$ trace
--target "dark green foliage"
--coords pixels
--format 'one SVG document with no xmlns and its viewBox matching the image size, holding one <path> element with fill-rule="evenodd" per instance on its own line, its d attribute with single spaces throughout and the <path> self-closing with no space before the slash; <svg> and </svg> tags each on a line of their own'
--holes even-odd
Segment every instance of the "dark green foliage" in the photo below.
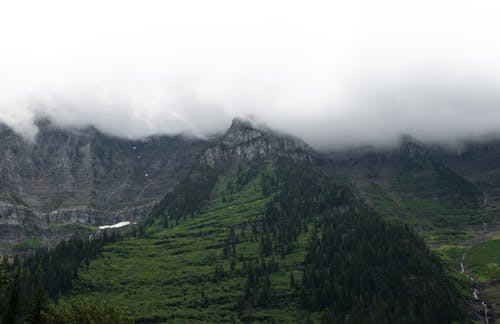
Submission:
<svg viewBox="0 0 500 324">
<path fill-rule="evenodd" d="M 48 301 L 43 290 L 39 288 L 34 294 L 32 303 L 26 318 L 27 323 L 36 324 L 40 324 L 49 323 L 47 317 L 48 305 Z"/>
<path fill-rule="evenodd" d="M 39 250 L 33 255 L 24 260 L 23 265 L 22 280 L 27 282 L 31 291 L 35 291 L 36 287 L 39 287 L 45 291 L 50 298 L 56 299 L 58 296 L 67 292 L 72 288 L 72 281 L 77 278 L 78 269 L 83 265 L 87 264 L 92 259 L 96 257 L 103 246 L 120 238 L 119 232 L 115 232 L 109 236 L 105 231 L 101 236 L 90 240 L 86 240 L 75 238 L 60 243 L 53 249 L 43 249 Z"/>
<path fill-rule="evenodd" d="M 315 225 L 305 262 L 301 288 L 301 301 L 305 308 L 312 310 L 329 309 L 338 321 L 349 316 L 351 322 L 370 323 L 390 322 L 395 323 L 428 323 L 432 322 L 447 323 L 461 318 L 458 293 L 450 289 L 448 281 L 438 259 L 427 250 L 424 242 L 406 227 L 387 223 L 367 209 L 359 207 L 339 214 L 325 214 Z"/>
<path fill-rule="evenodd" d="M 451 202 L 459 207 L 479 208 L 482 197 L 481 191 L 473 184 L 465 179 L 449 168 L 443 162 L 429 159 L 427 169 L 424 168 L 410 171 L 402 169 L 397 177 L 396 187 L 402 189 L 410 194 L 420 198 L 438 200 L 442 202 Z"/>
<path fill-rule="evenodd" d="M 220 280 L 225 277 L 226 273 L 224 269 L 223 265 L 216 264 L 214 274 L 214 279 L 216 282 Z"/>
<path fill-rule="evenodd" d="M 10 277 L 7 273 L 6 271 L 7 267 L 7 258 L 3 258 L 1 262 L 0 263 L 0 288 L 2 288 L 2 287 L 10 282 Z"/>
<path fill-rule="evenodd" d="M 469 267 L 469 270 L 474 272 L 478 281 L 494 281 L 500 279 L 500 239 L 491 239 L 481 243 L 471 248 L 467 256 L 467 263 Z"/>
<path fill-rule="evenodd" d="M 63 241 L 52 249 L 39 249 L 33 254 L 26 257 L 21 261 L 16 257 L 13 263 L 10 267 L 12 272 L 16 272 L 16 279 L 12 281 L 10 291 L 14 292 L 17 291 L 18 309 L 20 313 L 25 314 L 28 310 L 38 290 L 43 291 L 51 299 L 56 300 L 62 295 L 68 293 L 73 287 L 73 282 L 78 276 L 78 272 L 79 268 L 88 264 L 90 260 L 98 256 L 100 249 L 105 245 L 120 239 L 120 233 L 114 232 L 111 236 L 105 232 L 92 240 L 84 240 L 76 237 L 67 241 Z M 3 304 L 1 308 L 7 311 L 13 310 L 14 300 L 11 296 L 11 301 L 9 305 Z"/>
<path fill-rule="evenodd" d="M 290 272 L 290 288 L 292 291 L 296 289 L 297 285 L 294 275 L 294 273 L 292 272 Z"/>
<path fill-rule="evenodd" d="M 249 167 L 245 168 L 244 168 L 240 166 L 238 169 L 237 175 L 236 184 L 237 185 L 236 190 L 240 190 L 244 187 L 251 181 L 256 178 L 261 171 L 265 168 L 265 163 L 261 160 L 255 160 Z"/>
<path fill-rule="evenodd" d="M 239 242 L 239 238 L 238 237 L 235 233 L 234 228 L 231 228 L 229 234 L 227 238 L 224 242 L 223 249 L 223 254 L 224 258 L 232 257 L 236 256 L 236 246 Z"/>
<path fill-rule="evenodd" d="M 268 204 L 262 219 L 261 250 L 264 255 L 270 255 L 271 251 L 283 256 L 293 251 L 296 246 L 298 237 L 300 233 L 307 230 L 308 223 L 322 212 L 350 202 L 353 198 L 352 193 L 346 188 L 336 185 L 331 178 L 310 167 L 288 164 L 282 164 L 276 171 L 276 178 L 274 179 L 267 175 L 263 188 L 263 195 L 277 189 L 277 193 Z"/>
<path fill-rule="evenodd" d="M 188 217 L 192 217 L 199 213 L 203 210 L 217 179 L 217 171 L 209 168 L 201 168 L 193 173 L 179 184 L 173 192 L 167 194 L 153 209 L 144 222 L 141 223 L 136 229 L 136 234 L 143 234 L 145 229 L 152 226 L 154 224 L 158 224 L 160 228 L 166 228 L 173 224 L 178 224 L 179 221 Z"/>
<path fill-rule="evenodd" d="M 40 284 L 39 276 L 52 280 L 50 270 L 58 273 L 57 285 L 45 288 L 54 299 L 76 286 L 69 303 L 62 303 L 47 310 L 54 323 L 69 322 L 91 323 L 87 314 L 93 314 L 105 324 L 110 318 L 99 318 L 105 312 L 95 305 L 87 305 L 86 301 L 115 300 L 124 312 L 138 320 L 201 322 L 283 322 L 418 323 L 447 322 L 463 319 L 457 296 L 438 261 L 427 249 L 423 241 L 406 227 L 389 223 L 356 199 L 349 188 L 336 184 L 329 175 L 311 167 L 286 162 L 272 165 L 257 164 L 224 173 L 208 170 L 198 171 L 167 196 L 132 236 L 105 246 L 99 245 L 92 249 L 83 243 L 72 242 L 70 247 L 64 245 L 54 250 L 68 254 L 65 258 L 55 253 L 47 260 L 40 256 L 34 258 L 52 265 L 56 260 L 61 264 L 60 269 L 42 266 L 44 262 L 24 260 L 23 266 L 32 278 L 23 282 Z M 42 276 L 37 275 L 37 267 L 43 267 Z M 120 316 L 118 311 L 109 310 L 109 314 Z M 33 291 L 36 285 L 25 285 Z"/>
<path fill-rule="evenodd" d="M 20 287 L 19 272 L 16 272 L 13 278 L 9 301 L 5 315 L 2 323 L 8 324 L 12 324 L 17 323 L 20 315 L 19 299 L 20 291 Z"/>
<path fill-rule="evenodd" d="M 270 274 L 277 272 L 279 268 L 278 263 L 273 259 L 266 262 L 265 259 L 257 260 L 244 263 L 244 271 L 246 279 L 243 297 L 239 306 L 239 308 L 260 307 L 268 308 L 272 303 L 277 301 L 273 298 L 273 294 L 271 285 Z"/>
<path fill-rule="evenodd" d="M 483 195 L 479 188 L 464 178 L 460 176 L 442 163 L 435 163 L 434 168 L 439 177 L 442 186 L 447 187 L 452 196 L 453 201 L 457 203 L 462 206 L 473 207 L 479 207 L 482 202 Z"/>
<path fill-rule="evenodd" d="M 298 283 L 290 272 L 290 288 L 298 296 L 303 307 L 309 312 L 325 311 L 323 317 L 324 322 L 378 323 L 382 322 L 399 323 L 415 323 L 448 322 L 461 319 L 459 294 L 451 288 L 440 262 L 427 248 L 423 240 L 405 226 L 388 223 L 355 198 L 348 189 L 337 185 L 327 176 L 310 168 L 285 163 L 276 170 L 276 180 L 266 175 L 263 190 L 270 193 L 269 187 L 280 187 L 266 207 L 260 237 L 262 256 L 276 254 L 284 257 L 295 249 L 300 233 L 308 229 L 308 224 L 314 224 L 303 266 L 302 281 Z M 268 270 L 263 262 L 261 267 L 248 267 L 243 306 L 264 307 L 277 301 L 272 295 L 272 287 Z"/>
<path fill-rule="evenodd" d="M 130 319 L 124 316 L 113 306 L 107 303 L 82 301 L 61 302 L 54 306 L 49 307 L 46 316 L 47 323 L 56 324 L 124 324 L 133 323 Z"/>
</svg>

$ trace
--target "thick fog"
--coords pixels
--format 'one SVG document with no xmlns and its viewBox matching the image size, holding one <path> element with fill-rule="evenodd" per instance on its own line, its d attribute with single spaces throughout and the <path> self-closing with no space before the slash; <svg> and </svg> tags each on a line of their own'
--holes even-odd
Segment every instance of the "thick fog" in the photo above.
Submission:
<svg viewBox="0 0 500 324">
<path fill-rule="evenodd" d="M 45 117 L 62 126 L 77 127 L 93 125 L 107 134 L 135 138 L 156 134 L 189 133 L 201 137 L 224 131 L 234 116 L 251 116 L 273 128 L 301 137 L 314 146 L 325 149 L 364 144 L 391 145 L 404 132 L 425 141 L 453 143 L 465 138 L 478 138 L 500 131 L 500 6 L 493 1 L 340 1 L 335 5 L 330 2 L 300 1 L 79 1 L 49 1 L 12 1 L 0 4 L 0 120 L 31 139 L 36 134 L 35 119 Z"/>
</svg>

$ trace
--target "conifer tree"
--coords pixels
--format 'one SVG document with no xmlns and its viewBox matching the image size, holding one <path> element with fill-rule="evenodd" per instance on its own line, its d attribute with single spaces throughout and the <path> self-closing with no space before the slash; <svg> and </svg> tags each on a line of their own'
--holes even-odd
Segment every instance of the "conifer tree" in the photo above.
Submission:
<svg viewBox="0 0 500 324">
<path fill-rule="evenodd" d="M 19 316 L 19 295 L 20 291 L 19 276 L 19 272 L 16 272 L 13 279 L 13 284 L 8 306 L 3 322 L 5 324 L 13 324 L 17 323 L 17 320 Z"/>
<path fill-rule="evenodd" d="M 32 304 L 27 316 L 27 322 L 34 324 L 41 324 L 48 323 L 46 318 L 47 304 L 46 296 L 41 288 L 38 288 L 34 294 Z"/>
</svg>

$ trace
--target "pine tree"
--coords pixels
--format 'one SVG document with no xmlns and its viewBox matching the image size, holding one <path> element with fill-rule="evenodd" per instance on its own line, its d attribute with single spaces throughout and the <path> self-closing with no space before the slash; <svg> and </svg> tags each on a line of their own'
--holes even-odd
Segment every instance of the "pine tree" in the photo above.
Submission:
<svg viewBox="0 0 500 324">
<path fill-rule="evenodd" d="M 46 315 L 45 313 L 47 309 L 47 302 L 46 297 L 42 289 L 38 288 L 34 294 L 32 303 L 31 307 L 27 316 L 27 322 L 34 324 L 40 324 L 47 323 Z"/>
<path fill-rule="evenodd" d="M 19 278 L 19 272 L 16 272 L 13 279 L 13 283 L 12 290 L 8 306 L 5 317 L 4 318 L 3 323 L 8 324 L 13 324 L 17 323 L 17 321 L 19 314 L 19 295 L 20 291 Z"/>
<path fill-rule="evenodd" d="M 293 272 L 291 272 L 290 275 L 290 286 L 291 290 L 295 290 L 296 286 L 296 284 Z"/>
<path fill-rule="evenodd" d="M 0 264 L 0 287 L 1 287 L 5 285 L 10 282 L 10 278 L 6 272 L 7 264 L 7 258 L 3 258 L 2 262 Z"/>
</svg>

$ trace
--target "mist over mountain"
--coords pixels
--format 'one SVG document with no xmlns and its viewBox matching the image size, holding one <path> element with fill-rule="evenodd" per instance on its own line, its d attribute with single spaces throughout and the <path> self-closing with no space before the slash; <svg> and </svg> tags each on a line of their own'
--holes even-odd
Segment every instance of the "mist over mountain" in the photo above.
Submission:
<svg viewBox="0 0 500 324">
<path fill-rule="evenodd" d="M 234 116 L 254 116 L 269 127 L 298 136 L 316 148 L 331 149 L 361 145 L 394 146 L 401 134 L 409 134 L 423 141 L 453 144 L 464 139 L 477 139 L 487 134 L 496 134 L 500 115 L 499 45 L 494 41 L 500 29 L 492 2 L 477 7 L 462 1 L 419 2 L 404 5 L 396 1 L 383 1 L 375 5 L 355 1 L 348 4 L 329 4 L 304 5 L 299 2 L 284 6 L 256 1 L 241 7 L 228 1 L 201 2 L 189 1 L 177 4 L 153 1 L 141 7 L 132 1 L 90 2 L 73 7 L 59 0 L 36 4 L 28 12 L 19 4 L 7 4 L 0 12 L 0 120 L 31 139 L 36 133 L 35 120 L 44 116 L 60 126 L 83 127 L 92 125 L 104 133 L 126 138 L 142 138 L 151 135 L 188 133 L 202 138 L 226 130 Z"/>
<path fill-rule="evenodd" d="M 188 0 L 28 1 L 0 3 L 0 323 L 275 323 L 493 323 L 500 318 L 500 42 L 499 4 L 495 1 L 428 0 L 414 1 L 278 1 Z"/>
</svg>

